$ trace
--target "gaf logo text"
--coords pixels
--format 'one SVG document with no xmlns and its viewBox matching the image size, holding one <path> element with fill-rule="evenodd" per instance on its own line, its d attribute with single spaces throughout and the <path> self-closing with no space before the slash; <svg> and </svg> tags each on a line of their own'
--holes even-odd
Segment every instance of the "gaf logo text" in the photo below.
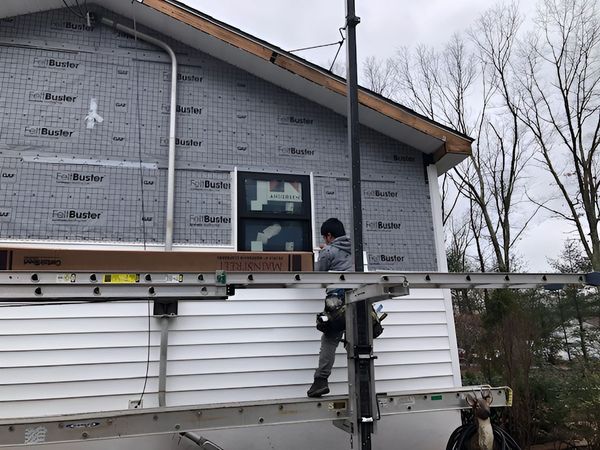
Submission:
<svg viewBox="0 0 600 450">
<path fill-rule="evenodd" d="M 16 172 L 14 171 L 4 169 L 4 170 L 0 171 L 0 184 L 12 184 L 16 182 L 17 176 Z"/>
<path fill-rule="evenodd" d="M 12 213 L 11 209 L 7 208 L 0 208 L 0 222 L 10 222 L 12 214 Z"/>
<path fill-rule="evenodd" d="M 145 187 L 143 188 L 148 188 L 153 189 L 156 185 L 156 180 L 152 178 L 144 178 L 142 184 Z"/>
<path fill-rule="evenodd" d="M 152 216 L 142 216 L 142 222 L 144 225 L 145 226 L 153 226 L 154 222 L 154 217 Z"/>
<path fill-rule="evenodd" d="M 127 79 L 129 78 L 129 68 L 127 67 L 117 67 L 116 70 L 116 74 L 118 78 Z"/>
<path fill-rule="evenodd" d="M 123 101 L 118 101 L 116 102 L 114 107 L 115 111 L 120 112 L 127 112 L 128 108 L 127 107 L 127 103 Z"/>
</svg>

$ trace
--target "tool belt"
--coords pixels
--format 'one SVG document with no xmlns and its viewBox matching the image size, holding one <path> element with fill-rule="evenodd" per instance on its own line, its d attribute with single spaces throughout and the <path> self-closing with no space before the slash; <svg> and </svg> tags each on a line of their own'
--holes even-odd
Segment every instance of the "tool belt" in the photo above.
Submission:
<svg viewBox="0 0 600 450">
<path fill-rule="evenodd" d="M 344 300 L 345 294 L 341 288 L 333 292 L 329 292 L 325 300 L 325 306 L 324 311 L 316 314 L 316 328 L 323 333 L 336 333 L 341 331 L 345 331 L 346 325 L 345 315 L 346 307 Z M 382 334 L 383 330 L 381 323 L 381 319 L 371 304 L 371 315 L 373 330 L 373 338 L 376 338 Z"/>
</svg>

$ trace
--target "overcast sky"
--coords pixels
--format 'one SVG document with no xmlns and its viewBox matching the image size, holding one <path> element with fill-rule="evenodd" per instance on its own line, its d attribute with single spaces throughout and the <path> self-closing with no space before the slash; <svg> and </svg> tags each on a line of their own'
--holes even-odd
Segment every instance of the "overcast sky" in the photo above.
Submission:
<svg viewBox="0 0 600 450">
<path fill-rule="evenodd" d="M 356 0 L 356 14 L 362 19 L 357 28 L 357 49 L 359 64 L 370 56 L 385 58 L 392 56 L 400 46 L 414 47 L 419 44 L 442 46 L 454 32 L 464 32 L 483 11 L 497 3 L 491 0 Z M 340 40 L 339 28 L 344 25 L 346 0 L 183 0 L 186 4 L 215 18 L 288 51 L 299 48 L 336 42 Z M 548 219 L 541 214 L 534 222 L 519 247 L 519 252 L 527 263 L 529 271 L 548 271 L 547 257 L 555 258 L 561 250 L 566 228 L 562 222 Z M 295 53 L 315 63 L 328 68 L 335 55 L 337 46 L 322 49 Z M 523 13 L 531 18 L 535 7 L 535 0 L 520 0 L 520 6 Z M 345 61 L 345 45 L 337 60 Z M 534 189 L 535 180 L 529 185 Z"/>
<path fill-rule="evenodd" d="M 357 50 L 359 62 L 370 56 L 385 57 L 392 56 L 398 47 L 404 45 L 411 46 L 421 43 L 436 45 L 443 43 L 455 32 L 464 31 L 480 13 L 495 3 L 491 0 L 355 0 L 357 15 L 362 19 L 357 29 Z M 287 50 L 340 41 L 339 28 L 344 25 L 346 0 L 256 0 L 252 1 L 232 0 L 185 0 L 184 3 L 253 35 Z M 335 46 L 328 49 L 297 53 L 307 59 L 325 66 L 335 56 Z M 525 7 L 534 0 L 521 0 Z"/>
</svg>

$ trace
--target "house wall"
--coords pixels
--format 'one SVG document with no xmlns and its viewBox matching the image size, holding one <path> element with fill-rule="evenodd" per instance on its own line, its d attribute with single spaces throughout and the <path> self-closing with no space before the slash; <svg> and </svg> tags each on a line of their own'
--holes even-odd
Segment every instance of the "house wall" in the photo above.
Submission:
<svg viewBox="0 0 600 450">
<path fill-rule="evenodd" d="M 170 79 L 170 60 L 162 50 L 101 24 L 88 27 L 66 9 L 0 20 L 0 211 L 0 237 L 1 241 L 122 244 L 129 243 L 156 245 L 164 242 Z M 350 226 L 351 214 L 346 118 L 165 36 L 156 35 L 174 47 L 179 61 L 177 107 L 177 155 L 174 246 L 233 247 L 231 170 L 305 174 L 314 173 L 314 225 L 334 215 Z M 432 270 L 436 265 L 428 182 L 421 152 L 362 126 L 361 133 L 364 239 L 371 269 Z M 91 99 L 96 99 L 103 122 L 85 128 Z M 96 13 L 130 25 L 128 20 L 93 6 Z"/>
<path fill-rule="evenodd" d="M 0 418 L 19 417 L 125 409 L 143 393 L 143 407 L 158 407 L 158 368 L 160 337 L 159 318 L 148 317 L 150 307 L 144 301 L 40 306 L 0 307 Z M 167 391 L 166 404 L 170 406 L 304 397 L 313 377 L 321 336 L 314 328 L 315 313 L 322 309 L 323 289 L 249 289 L 240 291 L 228 301 L 180 301 L 178 317 L 170 319 Z M 456 385 L 453 368 L 454 345 L 449 337 L 447 309 L 441 290 L 414 290 L 410 296 L 382 302 L 388 315 L 383 335 L 374 341 L 376 390 L 382 392 L 444 388 Z M 332 394 L 347 393 L 347 364 L 344 348 L 340 346 L 330 381 Z"/>
<path fill-rule="evenodd" d="M 169 63 L 164 53 L 105 27 L 86 28 L 71 25 L 78 21 L 65 10 L 0 20 L 0 239 L 5 242 L 143 243 L 160 244 L 163 238 L 166 180 L 166 148 L 163 141 L 168 132 Z M 350 223 L 349 184 L 345 118 L 163 36 L 178 51 L 180 76 L 175 217 L 175 243 L 181 246 L 232 246 L 232 223 L 204 226 L 192 216 L 204 215 L 232 217 L 231 170 L 314 174 L 315 225 L 331 215 Z M 160 325 L 144 301 L 43 306 L 0 305 L 0 418 L 124 409 L 143 394 L 143 407 L 157 406 Z M 304 397 L 311 382 L 318 355 L 320 334 L 314 328 L 314 314 L 322 309 L 323 290 L 319 289 L 241 290 L 229 301 L 180 302 L 178 317 L 170 320 L 167 406 Z M 361 137 L 365 245 L 371 269 L 437 270 L 428 179 L 420 152 L 363 127 Z M 410 296 L 384 302 L 385 332 L 375 343 L 377 391 L 382 392 L 453 387 L 459 383 L 451 307 L 441 290 L 415 290 Z M 347 392 L 346 355 L 341 345 L 330 381 L 333 395 Z M 84 124 L 91 98 L 97 99 L 102 122 L 87 130 Z M 73 222 L 64 219 L 64 210 L 98 214 Z M 222 181 L 219 188 L 204 188 L 206 180 Z M 339 431 L 340 448 L 346 448 L 347 436 Z M 393 224 L 381 230 L 378 222 Z M 279 448 L 302 448 L 283 444 Z"/>
</svg>

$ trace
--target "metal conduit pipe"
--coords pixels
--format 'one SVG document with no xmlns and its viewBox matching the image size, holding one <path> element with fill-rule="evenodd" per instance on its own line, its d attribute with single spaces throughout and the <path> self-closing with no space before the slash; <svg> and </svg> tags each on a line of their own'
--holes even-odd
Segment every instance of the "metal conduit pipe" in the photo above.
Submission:
<svg viewBox="0 0 600 450">
<path fill-rule="evenodd" d="M 103 24 L 133 36 L 165 50 L 170 57 L 171 61 L 171 79 L 170 102 L 169 135 L 168 173 L 167 194 L 167 211 L 165 235 L 165 251 L 170 251 L 172 248 L 173 234 L 173 221 L 175 186 L 175 149 L 176 115 L 177 75 L 177 61 L 174 51 L 165 43 L 155 38 L 123 25 L 103 17 L 101 21 Z M 159 364 L 159 385 L 158 394 L 159 406 L 163 407 L 166 406 L 166 388 L 168 341 L 169 318 L 163 316 L 160 321 L 161 325 L 160 357 Z"/>
<path fill-rule="evenodd" d="M 160 346 L 159 373 L 158 388 L 158 399 L 159 407 L 163 407 L 166 406 L 166 389 L 167 369 L 168 343 L 169 321 L 169 317 L 164 316 L 160 318 L 161 331 Z"/>
<path fill-rule="evenodd" d="M 167 210 L 165 234 L 165 251 L 172 250 L 173 232 L 174 199 L 175 191 L 175 144 L 176 122 L 176 106 L 177 84 L 177 61 L 174 51 L 165 43 L 157 39 L 133 29 L 103 17 L 100 21 L 106 25 L 150 43 L 165 50 L 171 59 L 171 79 L 170 102 L 169 141 L 168 169 L 167 192 Z"/>
</svg>

